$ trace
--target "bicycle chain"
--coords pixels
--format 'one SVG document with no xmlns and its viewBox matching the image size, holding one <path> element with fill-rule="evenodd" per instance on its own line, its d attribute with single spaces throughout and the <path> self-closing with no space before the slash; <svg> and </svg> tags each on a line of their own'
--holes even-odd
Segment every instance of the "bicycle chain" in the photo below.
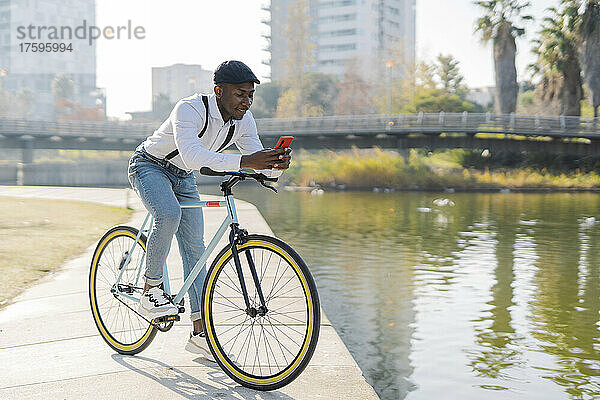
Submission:
<svg viewBox="0 0 600 400">
<path fill-rule="evenodd" d="M 122 303 L 140 317 L 154 327 L 162 331 L 165 331 L 158 324 L 151 321 L 146 318 L 142 315 L 136 310 L 119 298 L 117 295 L 113 294 L 113 295 L 116 299 Z M 172 322 L 174 321 L 170 321 L 168 322 Z"/>
</svg>

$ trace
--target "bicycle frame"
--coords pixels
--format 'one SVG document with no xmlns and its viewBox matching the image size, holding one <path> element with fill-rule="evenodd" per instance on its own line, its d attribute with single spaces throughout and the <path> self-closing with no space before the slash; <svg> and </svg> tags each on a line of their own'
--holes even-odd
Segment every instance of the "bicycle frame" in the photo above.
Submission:
<svg viewBox="0 0 600 400">
<path fill-rule="evenodd" d="M 184 201 L 180 203 L 181 208 L 190 208 L 227 207 L 228 212 L 226 216 L 204 252 L 188 276 L 179 292 L 173 300 L 174 304 L 179 304 L 183 297 L 217 245 L 231 224 L 238 224 L 238 219 L 233 196 L 227 196 L 225 201 Z M 127 256 L 120 273 L 115 284 L 116 290 L 116 294 L 126 297 L 134 301 L 139 301 L 139 298 L 134 297 L 120 291 L 118 286 L 120 282 L 126 266 L 128 265 L 135 246 L 142 234 L 150 232 L 154 223 L 154 219 L 149 212 L 145 218 L 143 223 L 131 248 L 127 253 Z M 167 294 L 171 295 L 166 261 L 163 270 L 163 278 L 164 290 Z M 134 284 L 137 286 L 143 267 L 145 256 L 143 256 L 138 267 L 138 273 Z"/>
<path fill-rule="evenodd" d="M 251 308 L 244 280 L 235 242 L 235 237 L 239 230 L 238 225 L 238 219 L 233 195 L 229 194 L 225 196 L 225 200 L 217 201 L 186 201 L 180 202 L 181 208 L 227 207 L 227 214 L 217 231 L 206 248 L 204 252 L 191 271 L 180 290 L 173 299 L 173 303 L 177 305 L 181 304 L 184 296 L 198 275 L 210 256 L 229 227 L 231 227 L 230 243 L 232 250 L 236 267 L 248 312 L 257 314 L 261 314 L 266 312 L 264 297 L 258 281 L 258 276 L 251 256 L 247 252 L 247 257 L 249 265 L 261 302 L 261 306 L 258 310 Z M 154 220 L 149 212 L 144 221 L 130 250 L 126 252 L 127 255 L 122 265 L 120 273 L 114 286 L 116 295 L 123 296 L 134 301 L 139 302 L 140 299 L 130 295 L 121 291 L 119 284 L 126 267 L 129 263 L 133 252 L 142 234 L 151 231 Z M 164 291 L 171 296 L 171 289 L 170 287 L 166 261 L 163 267 L 163 281 Z M 139 281 L 145 258 L 145 253 L 140 262 L 134 285 L 137 286 Z"/>
</svg>

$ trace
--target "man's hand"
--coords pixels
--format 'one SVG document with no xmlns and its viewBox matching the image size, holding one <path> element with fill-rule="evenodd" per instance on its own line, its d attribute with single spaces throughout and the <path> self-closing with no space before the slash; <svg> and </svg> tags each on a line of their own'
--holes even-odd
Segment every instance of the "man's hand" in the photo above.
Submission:
<svg viewBox="0 0 600 400">
<path fill-rule="evenodd" d="M 258 170 L 265 169 L 276 168 L 274 169 L 284 170 L 289 168 L 291 158 L 290 154 L 291 150 L 289 147 L 284 149 L 264 149 L 249 155 L 243 155 L 241 159 L 240 168 L 250 168 Z"/>
</svg>

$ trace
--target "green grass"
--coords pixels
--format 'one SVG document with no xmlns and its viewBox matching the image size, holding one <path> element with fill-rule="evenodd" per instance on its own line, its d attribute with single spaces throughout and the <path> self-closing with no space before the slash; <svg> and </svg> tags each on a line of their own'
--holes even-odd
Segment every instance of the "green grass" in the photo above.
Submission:
<svg viewBox="0 0 600 400">
<path fill-rule="evenodd" d="M 80 254 L 95 241 L 110 227 L 128 220 L 133 212 L 129 210 L 90 203 L 67 201 L 0 197 L 0 276 L 0 307 L 37 280 L 64 264 L 67 259 Z"/>
<path fill-rule="evenodd" d="M 376 148 L 369 150 L 354 149 L 350 151 L 334 152 L 312 152 L 300 151 L 295 153 L 288 175 L 291 182 L 301 186 L 317 184 L 325 187 L 343 185 L 348 189 L 392 188 L 401 190 L 422 189 L 442 189 L 446 188 L 465 189 L 510 188 L 516 189 L 530 188 L 591 189 L 600 187 L 600 176 L 594 172 L 584 173 L 578 171 L 574 172 L 554 173 L 544 169 L 539 170 L 530 168 L 488 170 L 466 169 L 461 166 L 461 150 L 452 150 L 427 154 L 419 151 L 411 150 L 409 156 L 405 158 L 395 151 L 384 151 Z"/>
</svg>

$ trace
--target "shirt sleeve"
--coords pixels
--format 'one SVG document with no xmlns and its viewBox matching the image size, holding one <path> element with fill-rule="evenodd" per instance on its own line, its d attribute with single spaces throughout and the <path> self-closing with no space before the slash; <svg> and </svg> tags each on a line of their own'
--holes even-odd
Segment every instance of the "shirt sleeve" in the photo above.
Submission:
<svg viewBox="0 0 600 400">
<path fill-rule="evenodd" d="M 241 155 L 229 154 L 223 154 L 207 150 L 202 144 L 198 137 L 198 134 L 204 125 L 205 111 L 200 112 L 187 102 L 179 102 L 170 116 L 173 129 L 174 140 L 182 160 L 188 169 L 197 170 L 203 167 L 208 167 L 217 171 L 236 171 L 240 169 Z"/>
<path fill-rule="evenodd" d="M 254 119 L 251 115 L 247 122 L 241 130 L 240 135 L 236 142 L 236 145 L 242 155 L 250 154 L 262 150 L 264 148 L 258 136 L 257 127 Z M 266 169 L 256 171 L 262 173 L 268 177 L 274 178 L 282 175 L 283 170 L 271 169 Z"/>
</svg>

